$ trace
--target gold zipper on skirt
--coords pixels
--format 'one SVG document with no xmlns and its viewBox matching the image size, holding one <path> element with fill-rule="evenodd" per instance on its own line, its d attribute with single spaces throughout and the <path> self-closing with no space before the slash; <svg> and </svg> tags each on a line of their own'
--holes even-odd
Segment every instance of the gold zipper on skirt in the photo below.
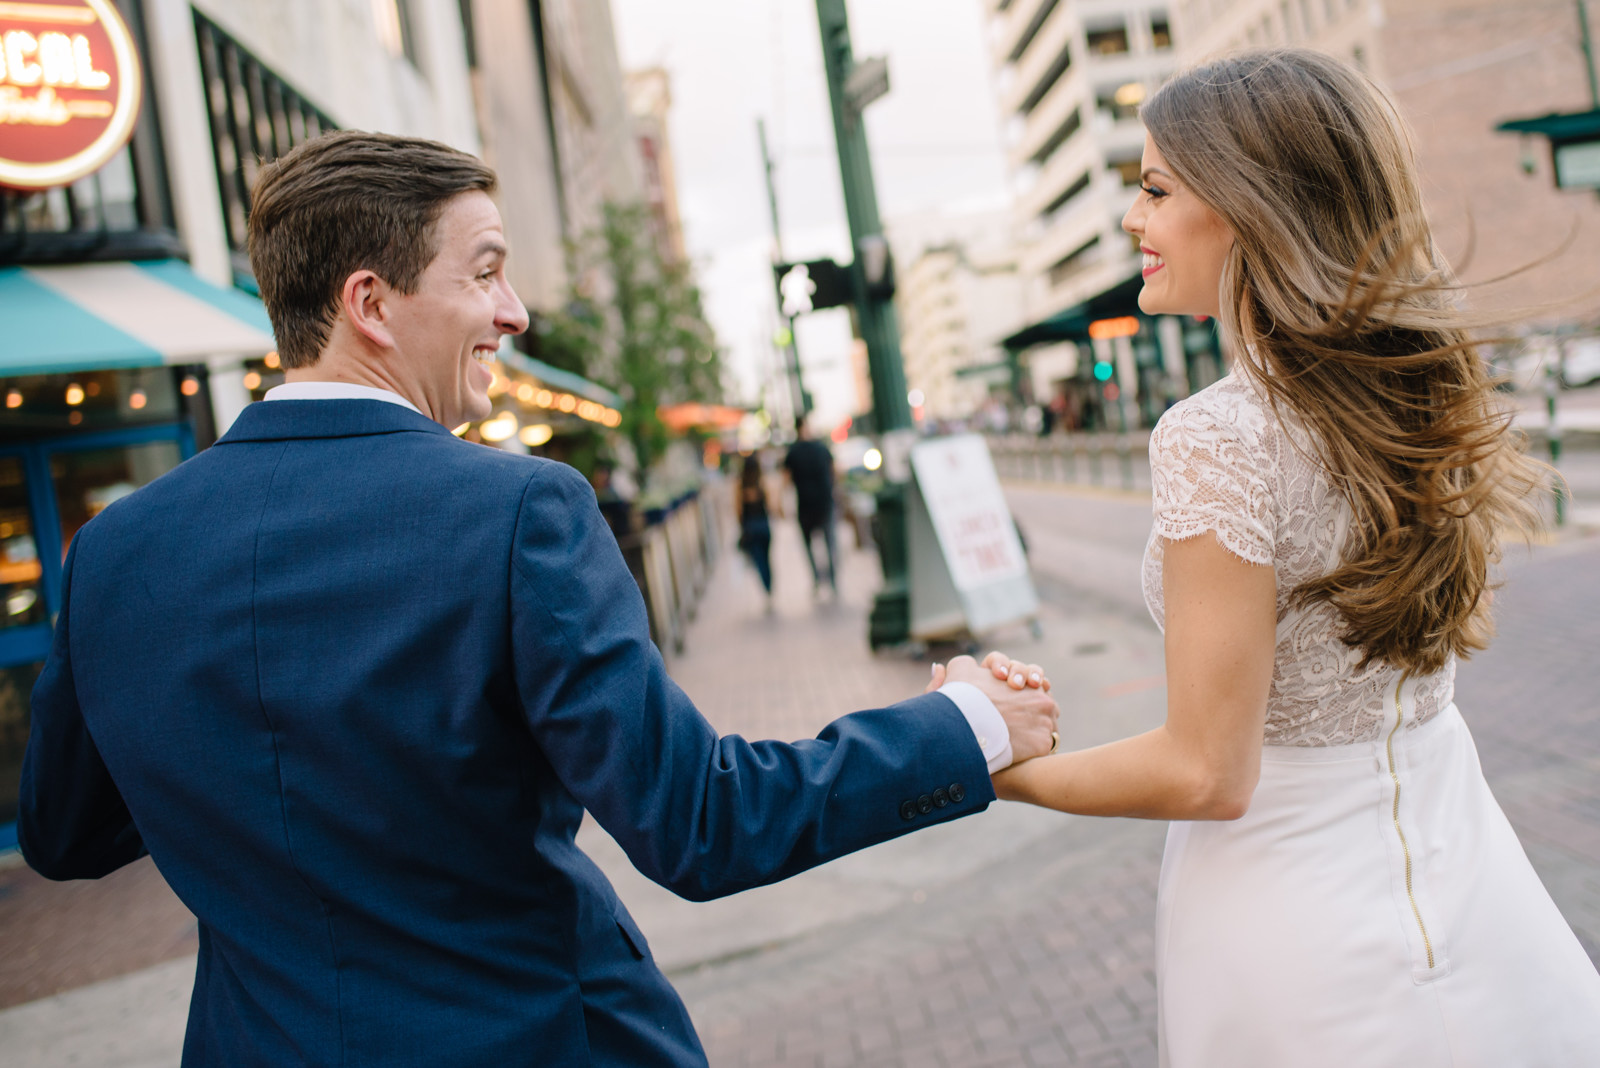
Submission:
<svg viewBox="0 0 1600 1068">
<path fill-rule="evenodd" d="M 1436 967 L 1433 949 L 1413 889 L 1412 860 L 1399 816 L 1401 785 L 1396 769 L 1393 748 L 1394 735 L 1401 727 L 1404 715 L 1400 695 L 1405 680 L 1403 676 L 1396 689 L 1395 706 L 1397 715 L 1395 727 L 1389 733 L 1386 745 L 1389 771 L 1394 784 L 1394 796 L 1392 820 L 1403 851 L 1406 890 L 1412 911 L 1421 935 L 1426 953 L 1428 969 Z"/>
</svg>

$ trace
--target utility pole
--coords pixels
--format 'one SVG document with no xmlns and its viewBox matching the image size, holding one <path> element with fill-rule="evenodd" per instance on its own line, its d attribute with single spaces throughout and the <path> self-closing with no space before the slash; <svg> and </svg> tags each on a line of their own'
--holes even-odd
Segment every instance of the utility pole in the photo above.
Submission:
<svg viewBox="0 0 1600 1068">
<path fill-rule="evenodd" d="M 809 414 L 812 406 L 810 393 L 804 387 L 795 334 L 795 317 L 786 313 L 782 292 L 775 292 L 778 314 L 785 324 L 779 347 L 782 352 L 790 387 L 793 409 L 796 417 Z M 763 118 L 757 117 L 757 126 L 773 233 L 773 264 L 778 264 L 784 261 L 774 172 L 775 167 L 770 155 Z"/>
<path fill-rule="evenodd" d="M 875 599 L 869 623 L 869 642 L 873 648 L 906 641 L 910 635 L 908 544 L 906 530 L 906 439 L 913 427 L 899 345 L 897 319 L 892 300 L 892 273 L 881 225 L 862 110 L 887 90 L 887 70 L 881 59 L 858 63 L 853 55 L 845 0 L 817 0 L 816 6 L 845 203 L 854 253 L 851 271 L 858 331 L 867 346 L 875 431 L 884 441 L 886 483 L 878 498 L 878 538 L 885 583 Z"/>
</svg>

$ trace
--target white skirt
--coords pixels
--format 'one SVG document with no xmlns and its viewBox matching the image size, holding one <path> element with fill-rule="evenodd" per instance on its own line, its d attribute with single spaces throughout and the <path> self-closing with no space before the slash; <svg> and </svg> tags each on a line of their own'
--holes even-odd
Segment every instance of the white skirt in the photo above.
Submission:
<svg viewBox="0 0 1600 1068">
<path fill-rule="evenodd" d="M 1600 1064 L 1600 977 L 1533 870 L 1483 777 L 1471 734 L 1453 705 L 1420 727 L 1393 732 L 1391 772 L 1388 731 L 1378 741 L 1328 748 L 1265 747 L 1260 782 L 1246 816 L 1234 822 L 1175 822 L 1170 827 L 1158 894 L 1157 955 L 1161 1065 L 1165 1068 L 1466 1068 L 1556 1068 Z"/>
</svg>

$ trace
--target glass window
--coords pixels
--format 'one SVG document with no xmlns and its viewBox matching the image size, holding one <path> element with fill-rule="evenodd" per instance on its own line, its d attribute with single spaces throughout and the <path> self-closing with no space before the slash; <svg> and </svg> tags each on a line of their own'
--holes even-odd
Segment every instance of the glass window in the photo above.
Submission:
<svg viewBox="0 0 1600 1068">
<path fill-rule="evenodd" d="M 1151 23 L 1152 43 L 1154 49 L 1161 50 L 1170 49 L 1172 45 L 1171 27 L 1170 22 L 1166 15 L 1159 13 L 1152 15 Z"/>
<path fill-rule="evenodd" d="M 1117 122 L 1138 119 L 1139 107 L 1145 97 L 1141 85 L 1137 91 L 1132 91 L 1137 82 L 1125 87 L 1109 88 L 1098 90 L 1096 94 L 1096 106 L 1099 111 L 1109 114 Z"/>
<path fill-rule="evenodd" d="M 1113 163 L 1110 167 L 1117 172 L 1124 187 L 1130 187 L 1140 184 L 1140 177 L 1142 172 L 1141 159 L 1132 159 Z"/>
<path fill-rule="evenodd" d="M 162 441 L 123 448 L 56 452 L 50 459 L 60 518 L 63 558 L 74 534 L 90 519 L 114 501 L 147 484 L 177 465 L 182 458 L 176 442 Z"/>
<path fill-rule="evenodd" d="M 14 822 L 16 818 L 22 762 L 29 731 L 29 699 L 34 684 L 42 668 L 41 662 L 0 668 L 0 824 Z"/>
<path fill-rule="evenodd" d="M 1087 34 L 1087 46 L 1091 53 L 1103 55 L 1125 53 L 1129 51 L 1128 34 L 1125 26 L 1120 26 L 1091 30 Z"/>
<path fill-rule="evenodd" d="M 45 622 L 46 611 L 41 584 L 42 570 L 28 506 L 26 479 L 22 459 L 15 457 L 0 458 L 0 630 Z"/>
<path fill-rule="evenodd" d="M 0 440 L 24 441 L 44 435 L 72 431 L 102 430 L 173 421 L 181 418 L 180 394 L 188 377 L 167 366 L 131 370 L 84 372 L 17 377 L 0 381 L 0 400 L 5 417 L 0 426 Z"/>
</svg>

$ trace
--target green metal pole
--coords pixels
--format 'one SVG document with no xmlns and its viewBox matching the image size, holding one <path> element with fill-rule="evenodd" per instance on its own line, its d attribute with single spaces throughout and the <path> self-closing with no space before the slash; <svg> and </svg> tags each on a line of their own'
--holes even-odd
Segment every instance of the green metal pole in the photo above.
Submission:
<svg viewBox="0 0 1600 1068">
<path fill-rule="evenodd" d="M 817 0 L 816 6 L 846 210 L 854 252 L 851 270 L 858 330 L 867 347 L 876 433 L 882 435 L 908 431 L 913 427 L 899 345 L 897 321 L 892 299 L 869 295 L 863 265 L 863 241 L 883 236 L 863 118 L 848 101 L 844 85 L 854 66 L 845 0 Z M 904 642 L 910 637 L 908 546 L 905 521 L 907 487 L 890 479 L 878 496 L 878 539 L 885 584 L 876 596 L 869 623 L 869 642 L 873 648 Z"/>
<path fill-rule="evenodd" d="M 892 299 L 868 297 L 861 255 L 862 239 L 882 236 L 872 168 L 864 123 L 846 100 L 844 84 L 854 65 L 844 0 L 817 0 L 817 10 L 847 216 L 855 255 L 851 270 L 860 331 L 868 346 L 869 367 L 874 393 L 874 415 L 879 432 L 913 427 L 900 353 L 897 321 Z"/>
</svg>

